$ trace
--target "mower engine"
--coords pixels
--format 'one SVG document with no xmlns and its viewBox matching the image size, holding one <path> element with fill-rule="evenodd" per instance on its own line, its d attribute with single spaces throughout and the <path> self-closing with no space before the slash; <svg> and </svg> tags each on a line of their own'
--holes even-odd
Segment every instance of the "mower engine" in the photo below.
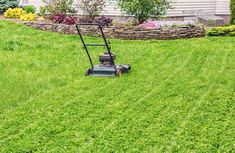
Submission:
<svg viewBox="0 0 235 153">
<path fill-rule="evenodd" d="M 116 57 L 114 53 L 111 53 L 112 61 L 108 52 L 105 52 L 99 56 L 100 65 L 101 64 L 106 66 L 110 66 L 113 65 L 112 60 L 115 61 Z"/>
</svg>

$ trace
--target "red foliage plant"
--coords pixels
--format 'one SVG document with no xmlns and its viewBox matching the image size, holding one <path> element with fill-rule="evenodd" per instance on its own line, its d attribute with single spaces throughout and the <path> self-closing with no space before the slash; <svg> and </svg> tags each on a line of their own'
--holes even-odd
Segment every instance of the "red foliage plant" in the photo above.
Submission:
<svg viewBox="0 0 235 153">
<path fill-rule="evenodd" d="M 53 23 L 62 23 L 67 25 L 71 25 L 76 24 L 77 20 L 77 17 L 69 16 L 67 16 L 63 13 L 59 13 L 61 14 L 57 14 L 53 16 L 52 17 L 51 19 Z"/>
</svg>

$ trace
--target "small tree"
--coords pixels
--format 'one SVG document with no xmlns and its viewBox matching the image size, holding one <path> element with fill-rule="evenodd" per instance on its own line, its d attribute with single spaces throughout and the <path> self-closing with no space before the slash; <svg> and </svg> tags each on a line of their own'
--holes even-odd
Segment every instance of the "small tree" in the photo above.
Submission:
<svg viewBox="0 0 235 153">
<path fill-rule="evenodd" d="M 52 15 L 58 14 L 61 13 L 66 13 L 64 14 L 74 12 L 73 4 L 73 0 L 43 0 L 44 2 L 45 4 L 46 2 L 46 8 L 48 12 Z"/>
<path fill-rule="evenodd" d="M 79 8 L 83 11 L 83 14 L 89 16 L 90 18 L 94 18 L 96 16 L 100 15 L 100 14 L 102 11 L 105 5 L 105 0 L 78 0 L 78 4 L 77 2 Z"/>
<path fill-rule="evenodd" d="M 230 0 L 230 11 L 231 13 L 230 18 L 230 22 L 231 24 L 235 24 L 235 0 Z"/>
<path fill-rule="evenodd" d="M 170 6 L 168 0 L 119 0 L 119 3 L 118 3 L 122 11 L 128 14 L 128 15 L 132 15 L 138 20 L 139 24 L 143 23 L 145 21 L 150 18 L 156 18 L 165 14 L 167 9 L 171 7 Z"/>
</svg>

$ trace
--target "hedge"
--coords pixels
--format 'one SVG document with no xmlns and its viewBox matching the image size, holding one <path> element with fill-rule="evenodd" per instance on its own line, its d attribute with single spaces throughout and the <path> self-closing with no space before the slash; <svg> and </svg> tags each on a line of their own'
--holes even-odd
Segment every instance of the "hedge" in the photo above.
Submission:
<svg viewBox="0 0 235 153">
<path fill-rule="evenodd" d="M 220 27 L 215 27 L 209 30 L 207 33 L 208 36 L 235 36 L 235 25 L 230 25 L 232 26 Z"/>
</svg>

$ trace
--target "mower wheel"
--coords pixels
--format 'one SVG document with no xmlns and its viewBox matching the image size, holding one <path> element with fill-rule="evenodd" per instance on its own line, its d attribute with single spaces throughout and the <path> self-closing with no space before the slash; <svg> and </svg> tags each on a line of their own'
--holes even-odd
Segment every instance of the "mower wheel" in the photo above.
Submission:
<svg viewBox="0 0 235 153">
<path fill-rule="evenodd" d="M 119 69 L 117 69 L 115 75 L 118 77 L 120 77 L 122 73 L 123 72 Z"/>
<path fill-rule="evenodd" d="M 89 76 L 92 72 L 92 69 L 88 69 L 85 73 L 85 76 Z"/>
</svg>

